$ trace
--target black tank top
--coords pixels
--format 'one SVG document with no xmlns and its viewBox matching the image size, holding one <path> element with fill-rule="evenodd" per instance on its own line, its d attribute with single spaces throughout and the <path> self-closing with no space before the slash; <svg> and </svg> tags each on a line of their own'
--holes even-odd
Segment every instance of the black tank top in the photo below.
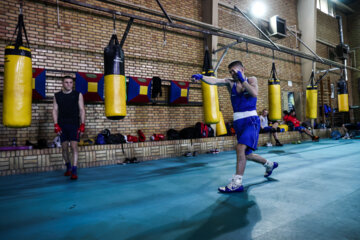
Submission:
<svg viewBox="0 0 360 240">
<path fill-rule="evenodd" d="M 79 102 L 79 92 L 73 90 L 70 94 L 66 94 L 61 91 L 55 94 L 56 101 L 58 105 L 58 123 L 61 124 L 72 124 L 78 126 L 79 126 L 80 119 L 79 112 L 80 114 L 78 100 Z"/>
</svg>

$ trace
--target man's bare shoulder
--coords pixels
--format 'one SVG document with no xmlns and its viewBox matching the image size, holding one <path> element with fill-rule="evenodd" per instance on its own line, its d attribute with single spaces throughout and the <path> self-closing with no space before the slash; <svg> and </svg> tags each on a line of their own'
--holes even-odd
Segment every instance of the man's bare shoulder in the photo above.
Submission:
<svg viewBox="0 0 360 240">
<path fill-rule="evenodd" d="M 248 78 L 248 83 L 251 85 L 257 85 L 257 78 L 253 76 Z"/>
<path fill-rule="evenodd" d="M 253 76 L 248 78 L 248 82 L 251 82 L 249 83 L 253 82 L 257 82 L 257 78 Z"/>
</svg>

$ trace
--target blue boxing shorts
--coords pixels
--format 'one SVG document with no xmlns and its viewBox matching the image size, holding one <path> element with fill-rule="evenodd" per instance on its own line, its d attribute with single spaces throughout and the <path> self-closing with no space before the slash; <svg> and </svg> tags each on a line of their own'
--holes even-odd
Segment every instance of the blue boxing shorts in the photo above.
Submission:
<svg viewBox="0 0 360 240">
<path fill-rule="evenodd" d="M 252 116 L 240 119 L 234 121 L 234 128 L 236 132 L 238 144 L 243 144 L 247 146 L 245 153 L 245 155 L 249 155 L 250 154 L 255 150 L 257 149 L 258 140 L 259 136 L 260 125 L 260 121 L 258 116 Z"/>
<path fill-rule="evenodd" d="M 75 141 L 79 142 L 80 138 L 78 131 L 79 126 L 72 124 L 59 124 L 62 130 L 62 132 L 60 136 L 61 143 L 65 142 L 66 141 Z"/>
<path fill-rule="evenodd" d="M 303 132 L 305 129 L 305 127 L 301 126 L 297 126 L 299 127 L 295 127 L 295 130 L 301 132 Z"/>
</svg>

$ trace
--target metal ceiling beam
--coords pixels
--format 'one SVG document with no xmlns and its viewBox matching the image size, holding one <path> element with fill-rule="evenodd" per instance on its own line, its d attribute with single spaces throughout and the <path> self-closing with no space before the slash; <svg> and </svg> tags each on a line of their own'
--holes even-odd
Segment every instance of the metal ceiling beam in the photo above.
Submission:
<svg viewBox="0 0 360 240">
<path fill-rule="evenodd" d="M 174 22 L 172 20 L 163 7 L 160 1 L 158 0 L 156 0 L 156 1 L 163 12 L 165 16 L 171 24 L 172 23 Z"/>
<path fill-rule="evenodd" d="M 223 53 L 221 57 L 216 65 L 215 70 L 214 68 L 214 72 L 217 72 L 218 69 L 223 60 L 226 55 L 229 48 L 230 47 L 226 47 L 224 52 Z"/>
<path fill-rule="evenodd" d="M 187 26 L 182 24 L 178 24 L 157 20 L 123 12 L 121 12 L 106 8 L 92 5 L 87 3 L 81 2 L 74 0 L 60 0 L 64 2 L 79 6 L 108 13 L 131 18 L 138 20 L 157 24 L 165 26 L 169 26 L 175 28 L 206 34 L 218 36 L 236 40 L 240 42 L 245 42 L 266 48 L 279 51 L 288 54 L 295 56 L 313 61 L 323 63 L 318 59 L 311 55 L 295 50 L 278 44 L 278 49 L 269 42 L 258 38 L 252 37 L 247 35 L 221 28 L 208 24 L 200 22 L 194 20 L 189 22 L 203 28 L 202 29 Z M 324 61 L 324 64 L 336 67 L 342 68 L 346 67 L 342 64 L 324 58 L 320 58 Z M 360 71 L 359 69 L 347 66 L 346 68 L 356 71 Z M 183 20 L 190 24 L 185 18 Z M 48 2 L 43 0 L 41 1 Z M 160 11 L 161 16 L 163 16 L 161 13 Z"/>
<path fill-rule="evenodd" d="M 234 6 L 234 9 L 238 12 L 242 14 L 245 18 L 247 20 L 264 36 L 274 47 L 276 47 L 277 50 L 280 50 L 280 48 L 265 34 L 251 19 L 242 11 L 236 6 Z"/>
<path fill-rule="evenodd" d="M 340 68 L 333 68 L 326 70 L 327 69 L 324 70 L 320 70 L 316 72 L 316 74 L 321 73 L 328 72 L 337 71 L 335 70 L 340 70 Z"/>
<path fill-rule="evenodd" d="M 301 43 L 310 51 L 313 55 L 323 63 L 325 62 L 309 47 L 299 38 L 298 38 L 296 34 L 292 32 L 293 31 L 286 26 L 286 28 L 288 31 L 289 32 Z"/>
<path fill-rule="evenodd" d="M 128 34 L 132 25 L 134 19 L 133 18 L 129 18 L 131 19 L 129 20 L 125 31 L 121 40 L 120 44 L 120 48 L 122 48 L 124 44 Z"/>
<path fill-rule="evenodd" d="M 213 50 L 213 54 L 214 54 L 222 50 L 227 49 L 234 46 L 235 45 L 236 45 L 241 42 L 237 41 L 234 41 L 236 42 L 233 42 L 223 47 L 219 48 L 215 50 Z"/>
<path fill-rule="evenodd" d="M 160 11 L 152 9 L 139 5 L 118 0 L 99 0 L 97 1 L 101 2 L 133 10 L 159 17 L 164 17 L 164 14 Z M 221 28 L 202 22 L 192 19 L 179 16 L 171 14 L 167 14 L 172 20 L 194 26 L 208 28 L 212 27 L 213 30 L 220 30 Z"/>
<path fill-rule="evenodd" d="M 227 33 L 216 32 L 212 30 L 195 28 L 184 25 L 172 23 L 140 16 L 123 12 L 116 11 L 108 8 L 97 6 L 90 4 L 73 0 L 60 0 L 60 1 L 87 8 L 99 11 L 117 15 L 125 17 L 132 18 L 138 20 L 157 24 L 185 30 L 202 33 L 204 34 L 213 35 L 219 36 L 227 38 L 236 39 L 240 41 L 244 40 L 240 37 L 235 35 L 231 35 Z"/>
</svg>

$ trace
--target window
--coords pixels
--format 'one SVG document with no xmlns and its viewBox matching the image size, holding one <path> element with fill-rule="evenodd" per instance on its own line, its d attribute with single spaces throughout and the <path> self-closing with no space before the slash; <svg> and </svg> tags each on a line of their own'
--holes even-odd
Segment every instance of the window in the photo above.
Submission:
<svg viewBox="0 0 360 240">
<path fill-rule="evenodd" d="M 289 113 L 291 110 L 295 110 L 295 105 L 294 92 L 288 92 L 288 105 Z"/>
<path fill-rule="evenodd" d="M 333 17 L 335 17 L 334 6 L 332 1 L 330 0 L 318 0 L 316 1 L 317 9 L 318 9 L 323 12 Z"/>
<path fill-rule="evenodd" d="M 290 112 L 291 110 L 295 110 L 295 101 L 294 92 L 292 92 L 282 91 L 282 109 L 287 111 Z"/>
</svg>

